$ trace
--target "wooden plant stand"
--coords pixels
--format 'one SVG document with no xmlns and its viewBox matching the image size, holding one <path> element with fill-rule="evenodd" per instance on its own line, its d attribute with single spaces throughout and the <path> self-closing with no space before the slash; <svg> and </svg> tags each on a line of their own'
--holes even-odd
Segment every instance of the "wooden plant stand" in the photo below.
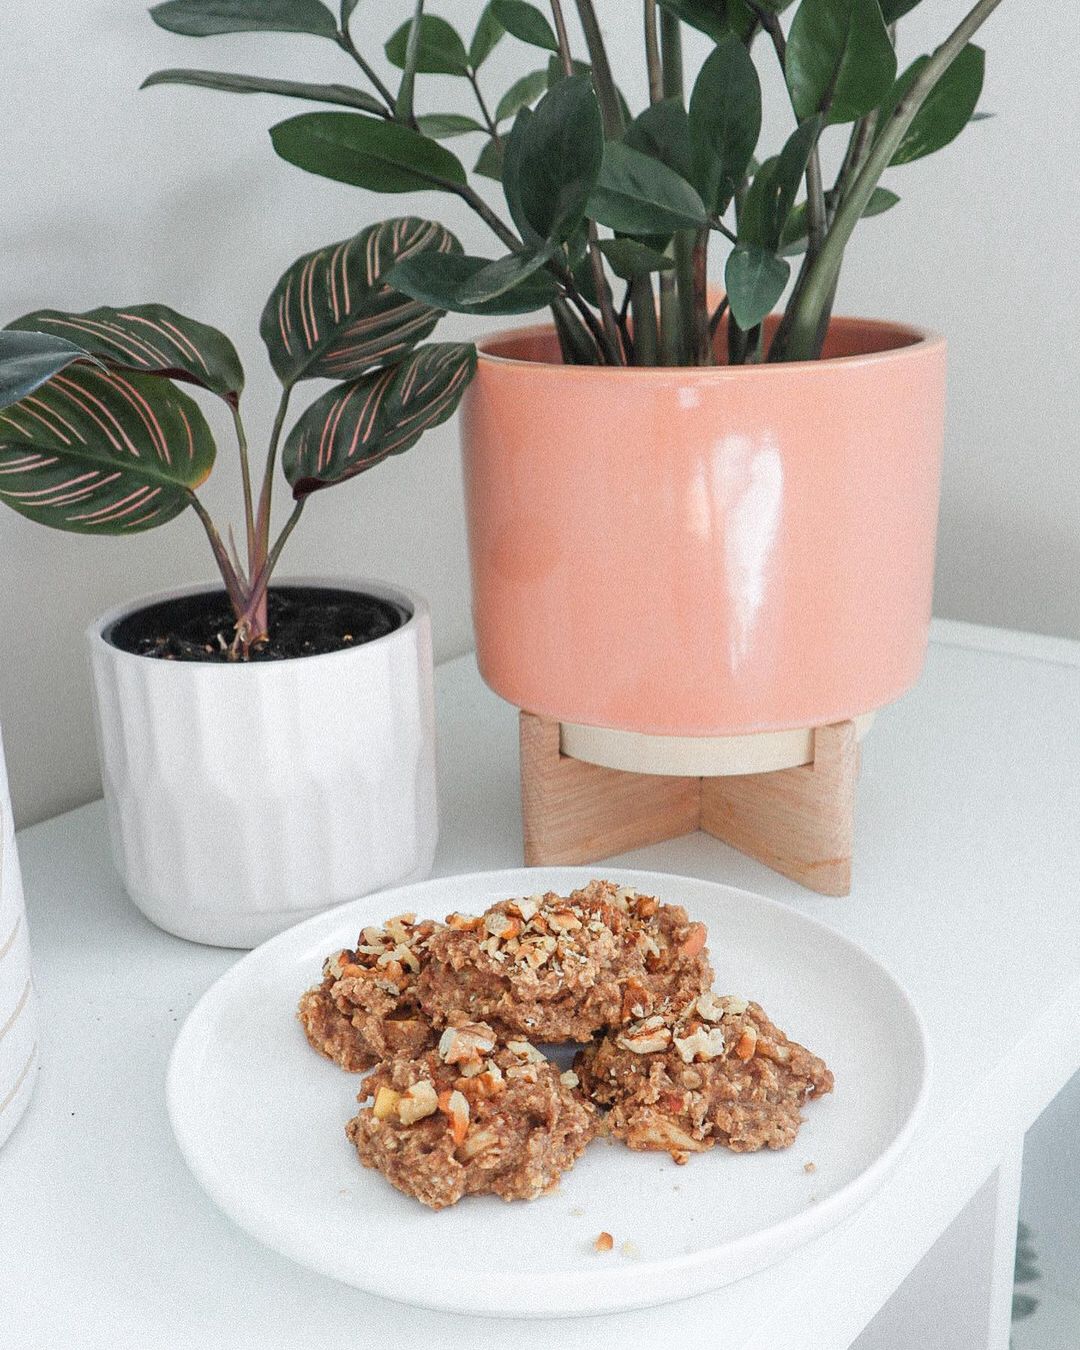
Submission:
<svg viewBox="0 0 1080 1350">
<path fill-rule="evenodd" d="M 574 759 L 561 752 L 559 723 L 524 711 L 520 713 L 521 786 L 524 828 L 524 858 L 527 866 L 584 864 L 701 829 L 817 893 L 842 897 L 850 892 L 855 782 L 859 765 L 859 749 L 854 722 L 848 721 L 815 729 L 813 763 L 766 773 L 717 777 L 677 777 L 621 771 Z"/>
</svg>

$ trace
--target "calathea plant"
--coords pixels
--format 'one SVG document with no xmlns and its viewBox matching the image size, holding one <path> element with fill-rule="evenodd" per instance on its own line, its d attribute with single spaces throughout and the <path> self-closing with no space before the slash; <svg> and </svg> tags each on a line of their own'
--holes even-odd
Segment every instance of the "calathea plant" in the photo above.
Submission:
<svg viewBox="0 0 1080 1350">
<path fill-rule="evenodd" d="M 720 325 L 725 325 L 730 362 L 811 359 L 821 354 L 846 245 L 861 218 L 889 209 L 898 197 L 878 184 L 884 172 L 944 147 L 974 118 L 985 58 L 970 40 L 1001 0 L 979 0 L 938 48 L 898 73 L 895 26 L 920 0 L 773 0 L 642 0 L 643 40 L 650 104 L 634 116 L 618 89 L 592 0 L 574 0 L 587 62 L 572 52 L 561 0 L 550 0 L 549 14 L 526 0 L 489 0 L 468 45 L 444 16 L 425 12 L 424 0 L 385 43 L 385 56 L 401 73 L 395 91 L 386 84 L 349 31 L 358 0 L 342 0 L 336 13 L 320 0 L 167 0 L 150 11 L 160 26 L 192 37 L 249 30 L 304 32 L 333 41 L 356 62 L 366 86 L 307 83 L 193 69 L 162 70 L 145 83 L 186 83 L 235 92 L 264 92 L 338 106 L 293 117 L 271 129 L 277 154 L 307 171 L 383 193 L 435 190 L 457 196 L 482 217 L 504 250 L 492 258 L 433 251 L 401 261 L 390 280 L 419 302 L 446 310 L 511 314 L 551 307 L 566 362 L 620 364 L 711 364 Z M 763 101 L 754 57 L 780 63 L 795 125 L 776 155 L 757 158 Z M 483 91 L 481 67 L 506 34 L 544 58 L 495 100 Z M 478 116 L 442 112 L 419 103 L 419 76 L 455 76 L 471 88 Z M 474 172 L 501 181 L 506 213 L 491 208 L 444 140 L 470 135 L 482 141 Z M 691 84 L 684 79 L 683 25 L 705 34 L 712 46 Z M 794 257 L 802 257 L 783 317 L 765 348 L 762 323 L 788 287 Z M 709 265 L 724 250 L 725 298 L 710 309 Z M 828 187 L 824 167 L 832 154 L 836 176 Z"/>
<path fill-rule="evenodd" d="M 398 263 L 426 252 L 461 252 L 459 242 L 440 225 L 409 217 L 389 220 L 298 259 L 282 276 L 263 310 L 260 331 L 283 389 L 258 484 L 254 483 L 240 404 L 244 378 L 237 352 L 225 334 L 158 304 L 100 308 L 81 314 L 46 309 L 26 315 L 0 333 L 0 500 L 35 522 L 83 534 L 132 535 L 164 524 L 191 508 L 206 532 L 236 620 L 230 655 L 245 659 L 267 636 L 267 587 L 286 543 L 313 493 L 348 480 L 416 444 L 424 431 L 450 417 L 475 367 L 475 349 L 469 344 L 420 344 L 439 322 L 440 310 L 387 287 L 385 277 Z M 195 386 L 225 401 L 234 422 L 243 484 L 244 558 L 230 532 L 223 536 L 196 492 L 214 466 L 216 448 L 209 424 L 180 384 Z M 334 385 L 306 408 L 284 435 L 291 396 L 298 383 L 315 378 L 334 380 Z M 278 449 L 294 503 L 276 538 L 270 529 Z"/>
</svg>

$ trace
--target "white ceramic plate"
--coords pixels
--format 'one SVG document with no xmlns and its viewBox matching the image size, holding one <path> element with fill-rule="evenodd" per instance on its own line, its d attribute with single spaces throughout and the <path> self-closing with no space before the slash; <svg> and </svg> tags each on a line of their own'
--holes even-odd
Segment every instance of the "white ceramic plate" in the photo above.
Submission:
<svg viewBox="0 0 1080 1350">
<path fill-rule="evenodd" d="M 457 1312 L 523 1317 L 579 1315 L 654 1305 L 719 1287 L 778 1261 L 855 1210 L 883 1180 L 911 1136 L 927 1088 L 927 1046 L 922 1024 L 906 993 L 872 957 L 826 926 L 758 895 L 699 880 L 601 866 L 591 869 L 515 870 L 446 878 L 379 893 L 310 919 L 246 955 L 212 987 L 193 1010 L 176 1041 L 168 1072 L 168 1106 L 177 1141 L 196 1178 L 225 1213 L 252 1235 L 293 1260 L 367 1291 L 399 1301 Z M 593 1144 L 554 1194 L 526 1204 L 475 1196 L 436 1214 L 392 1189 L 378 1174 L 361 1168 L 343 1132 L 361 1082 L 311 1051 L 293 1014 L 299 994 L 318 979 L 326 952 L 352 944 L 361 926 L 404 911 L 440 918 L 452 910 L 478 912 L 497 899 L 551 889 L 565 893 L 596 874 L 685 906 L 708 925 L 718 990 L 754 997 L 784 1030 L 823 1056 L 836 1073 L 836 1092 L 807 1106 L 805 1124 L 791 1150 L 737 1156 L 717 1147 L 680 1168 L 666 1155 L 642 1154 L 605 1141 Z M 602 1229 L 614 1234 L 615 1250 L 599 1255 L 592 1244 Z"/>
</svg>

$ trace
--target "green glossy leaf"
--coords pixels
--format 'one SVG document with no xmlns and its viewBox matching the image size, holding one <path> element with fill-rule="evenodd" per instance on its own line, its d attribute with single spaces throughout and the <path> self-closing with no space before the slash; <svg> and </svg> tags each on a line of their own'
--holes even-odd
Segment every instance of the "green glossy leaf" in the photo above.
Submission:
<svg viewBox="0 0 1080 1350">
<path fill-rule="evenodd" d="M 725 271 L 725 283 L 732 316 L 740 330 L 747 331 L 759 324 L 771 311 L 782 294 L 790 273 L 789 263 L 757 245 L 739 244 L 729 253 Z"/>
<path fill-rule="evenodd" d="M 554 54 L 549 58 L 547 72 L 547 85 L 549 89 L 553 87 L 567 78 L 561 56 Z M 572 76 L 591 75 L 591 66 L 586 62 L 575 59 L 572 62 Z"/>
<path fill-rule="evenodd" d="M 342 30 L 347 29 L 352 15 L 361 0 L 341 0 L 340 13 Z"/>
<path fill-rule="evenodd" d="M 600 249 L 616 275 L 625 280 L 631 280 L 649 273 L 672 269 L 675 264 L 672 258 L 635 240 L 626 238 L 600 240 Z"/>
<path fill-rule="evenodd" d="M 469 63 L 474 71 L 478 70 L 504 35 L 505 30 L 494 13 L 491 0 L 488 1 L 481 14 L 469 46 Z"/>
<path fill-rule="evenodd" d="M 507 33 L 526 43 L 553 52 L 558 50 L 558 41 L 544 14 L 527 0 L 491 0 L 492 11 Z"/>
<path fill-rule="evenodd" d="M 506 119 L 514 116 L 520 108 L 534 103 L 548 88 L 547 71 L 530 72 L 513 83 L 496 105 L 495 118 L 496 123 L 500 123 Z"/>
<path fill-rule="evenodd" d="M 979 46 L 969 44 L 964 47 L 926 98 L 908 129 L 891 161 L 892 165 L 904 164 L 935 152 L 954 140 L 972 119 L 982 90 L 985 67 L 985 53 Z M 886 117 L 902 98 L 925 65 L 927 57 L 921 56 L 898 79 L 885 110 Z"/>
<path fill-rule="evenodd" d="M 807 246 L 808 229 L 806 203 L 796 204 L 787 218 L 780 241 L 780 250 L 784 256 L 793 256 L 803 253 Z M 882 214 L 889 210 L 901 200 L 896 193 L 884 188 L 875 188 L 863 213 L 863 219 Z"/>
<path fill-rule="evenodd" d="M 897 21 L 917 6 L 920 0 L 880 0 L 884 22 L 888 25 Z"/>
<path fill-rule="evenodd" d="M 605 145 L 599 177 L 587 203 L 590 217 L 614 230 L 631 234 L 668 234 L 678 229 L 701 227 L 707 220 L 707 213 L 700 197 L 692 185 L 664 164 L 618 141 L 610 141 Z"/>
<path fill-rule="evenodd" d="M 800 125 L 787 141 L 780 155 L 770 161 L 767 173 L 759 170 L 748 192 L 739 226 L 740 242 L 757 244 L 773 254 L 779 249 L 786 222 L 793 208 L 798 190 L 805 174 L 809 156 L 823 125 L 823 117 L 819 114 Z"/>
<path fill-rule="evenodd" d="M 551 256 L 552 248 L 549 244 L 544 248 L 513 253 L 495 261 L 488 263 L 460 286 L 458 294 L 458 303 L 467 306 L 479 305 L 495 300 L 516 288 L 543 267 Z"/>
<path fill-rule="evenodd" d="M 761 121 L 761 89 L 754 65 L 746 46 L 733 35 L 718 44 L 702 66 L 691 95 L 689 110 L 692 179 L 710 213 L 721 216 L 743 180 L 759 136 Z"/>
<path fill-rule="evenodd" d="M 692 173 L 691 160 L 689 118 L 680 99 L 665 99 L 650 106 L 629 124 L 624 137 L 625 144 L 631 148 L 659 160 L 684 178 L 689 179 Z"/>
<path fill-rule="evenodd" d="M 206 36 L 251 31 L 296 32 L 313 34 L 337 40 L 337 27 L 333 14 L 320 0 L 167 0 L 152 7 L 149 12 L 155 23 L 171 32 L 192 36 Z"/>
<path fill-rule="evenodd" d="M 491 265 L 491 260 L 468 255 L 424 253 L 398 264 L 387 277 L 388 284 L 422 302 L 441 309 L 475 315 L 507 315 L 533 312 L 550 304 L 559 294 L 558 286 L 549 272 L 537 271 L 490 301 L 478 304 L 464 304 L 459 298 L 462 287 L 469 283 L 480 271 Z"/>
<path fill-rule="evenodd" d="M 378 100 L 361 90 L 338 84 L 314 84 L 198 69 L 177 68 L 154 72 L 142 82 L 141 89 L 164 84 L 185 85 L 232 93 L 249 94 L 264 93 L 323 103 L 341 105 L 372 113 L 381 113 L 383 109 Z"/>
<path fill-rule="evenodd" d="M 823 111 L 831 123 L 851 122 L 879 106 L 889 93 L 896 78 L 896 56 L 877 0 L 801 0 L 789 33 L 786 51 L 786 78 L 793 106 L 800 121 Z"/>
<path fill-rule="evenodd" d="M 658 0 L 660 7 L 695 29 L 704 33 L 715 42 L 721 42 L 733 32 L 728 17 L 728 7 L 724 0 Z"/>
<path fill-rule="evenodd" d="M 287 269 L 268 298 L 259 326 L 275 372 L 286 387 L 308 378 L 352 379 L 375 364 L 391 364 L 434 330 L 441 312 L 390 288 L 384 278 L 399 261 L 427 253 L 461 252 L 457 239 L 440 224 L 413 217 L 403 217 L 375 224 L 351 238 L 302 256 Z"/>
<path fill-rule="evenodd" d="M 501 182 L 503 177 L 503 169 L 504 151 L 502 146 L 492 138 L 486 143 L 477 159 L 474 169 L 480 175 Z"/>
<path fill-rule="evenodd" d="M 450 23 L 435 15 L 423 14 L 420 21 L 419 57 L 416 71 L 422 74 L 436 74 L 467 75 L 469 67 L 468 53 L 460 36 Z M 385 44 L 385 53 L 390 63 L 399 69 L 404 69 L 409 36 L 414 21 L 410 19 L 401 25 Z"/>
<path fill-rule="evenodd" d="M 504 187 L 511 214 L 527 242 L 564 240 L 578 224 L 599 175 L 604 152 L 604 137 L 600 108 L 589 77 L 577 76 L 562 80 L 542 98 L 534 111 L 521 110 L 508 140 L 504 161 Z"/>
<path fill-rule="evenodd" d="M 71 366 L 19 402 L 0 412 L 0 500 L 30 519 L 57 529 L 86 534 L 133 534 L 167 522 L 190 505 L 190 491 L 203 482 L 214 464 L 215 447 L 208 425 L 196 403 L 169 381 L 121 371 L 104 371 L 82 364 Z"/>
<path fill-rule="evenodd" d="M 191 319 L 166 306 L 152 304 L 121 307 L 101 307 L 81 314 L 45 309 L 25 315 L 8 326 L 13 330 L 47 332 L 77 343 L 112 369 L 166 377 L 196 384 L 236 405 L 244 385 L 244 374 L 237 352 L 228 337 L 216 329 Z"/>
<path fill-rule="evenodd" d="M 418 348 L 396 366 L 372 372 L 351 383 L 337 387 L 314 402 L 295 424 L 283 448 L 283 468 L 297 500 L 373 468 L 388 456 L 408 450 L 429 429 L 451 416 L 476 368 L 476 350 L 471 344 L 432 344 Z"/>
<path fill-rule="evenodd" d="M 466 134 L 486 131 L 483 125 L 471 117 L 454 113 L 436 113 L 418 116 L 417 120 L 420 131 L 426 136 L 436 139 L 447 139 Z"/>
<path fill-rule="evenodd" d="M 308 172 L 378 192 L 408 192 L 427 189 L 453 191 L 468 181 L 460 161 L 440 144 L 400 124 L 358 114 L 329 112 L 302 114 L 271 127 L 272 144 L 280 157 Z"/>
<path fill-rule="evenodd" d="M 47 333 L 27 332 L 8 330 L 0 332 L 0 409 L 15 403 L 31 393 L 60 371 L 79 360 L 97 363 L 83 349 L 66 340 Z"/>
</svg>

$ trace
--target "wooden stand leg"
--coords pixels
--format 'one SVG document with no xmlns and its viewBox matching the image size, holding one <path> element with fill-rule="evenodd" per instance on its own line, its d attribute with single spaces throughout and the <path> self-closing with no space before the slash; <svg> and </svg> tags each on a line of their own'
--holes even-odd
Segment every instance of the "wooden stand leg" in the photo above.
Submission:
<svg viewBox="0 0 1080 1350">
<path fill-rule="evenodd" d="M 854 724 L 850 721 L 816 729 L 813 764 L 757 775 L 702 779 L 701 822 L 702 829 L 808 888 L 825 895 L 842 896 L 850 892 L 855 781 L 858 773 L 859 750 Z"/>
<path fill-rule="evenodd" d="M 559 723 L 523 711 L 520 715 L 521 775 L 525 863 L 529 866 L 585 863 L 696 831 L 700 816 L 700 780 L 626 773 L 578 761 L 561 754 Z"/>
<path fill-rule="evenodd" d="M 860 752 L 852 721 L 816 729 L 813 764 L 763 774 L 707 778 L 687 778 L 623 772 L 572 759 L 561 753 L 559 723 L 524 711 L 520 715 L 521 780 L 525 862 L 530 866 L 587 863 L 701 829 L 814 891 L 829 895 L 847 895 L 850 889 L 855 782 Z"/>
</svg>

